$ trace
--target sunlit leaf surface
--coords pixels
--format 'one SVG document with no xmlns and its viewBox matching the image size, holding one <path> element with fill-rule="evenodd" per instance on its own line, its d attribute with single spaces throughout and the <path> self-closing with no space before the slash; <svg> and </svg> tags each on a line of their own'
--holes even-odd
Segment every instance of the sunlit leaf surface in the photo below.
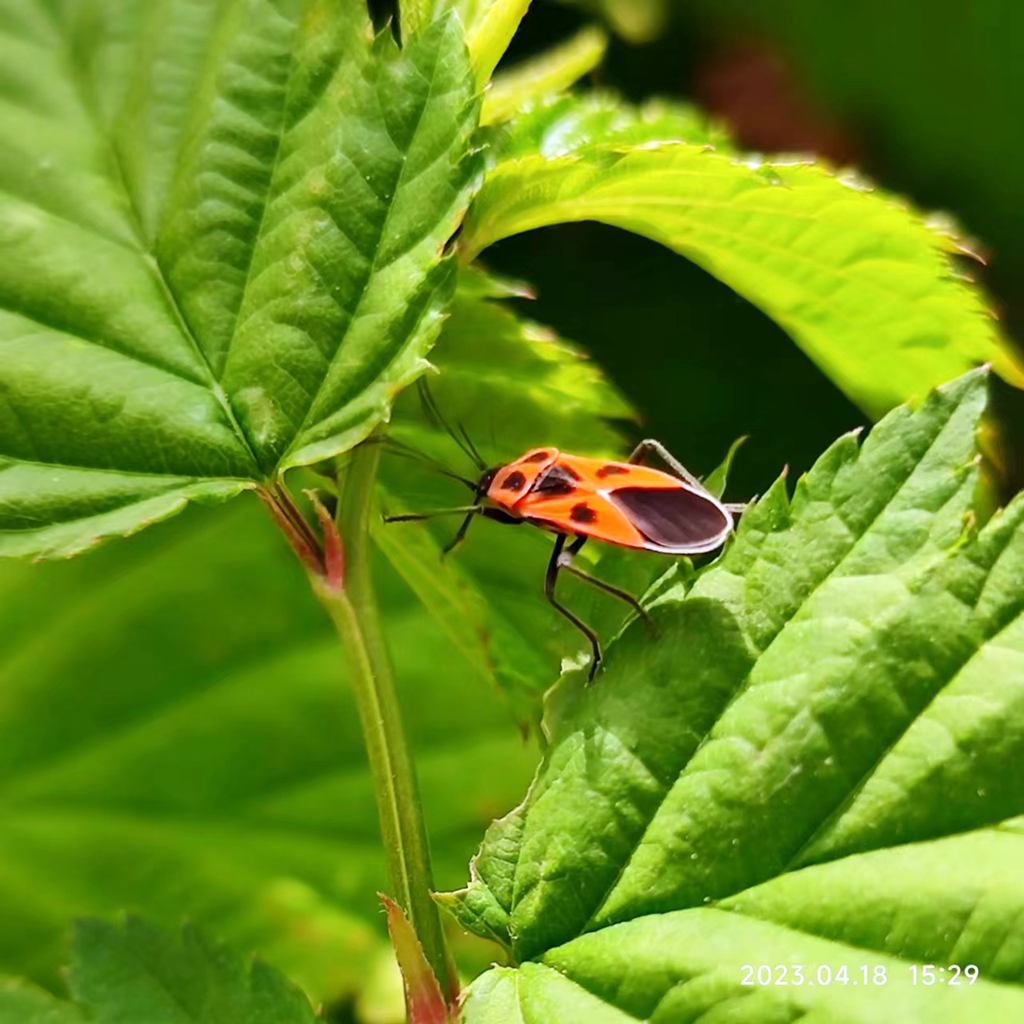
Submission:
<svg viewBox="0 0 1024 1024">
<path fill-rule="evenodd" d="M 896 409 L 860 445 L 853 435 L 838 440 L 788 498 L 780 481 L 743 519 L 736 541 L 715 566 L 663 593 L 654 609 L 662 637 L 653 645 L 639 626 L 613 645 L 605 674 L 587 688 L 578 672 L 564 680 L 551 706 L 551 748 L 523 804 L 489 830 L 467 889 L 446 899 L 466 927 L 506 944 L 521 967 L 491 972 L 473 985 L 467 1021 L 688 1020 L 703 1013 L 743 1022 L 777 1020 L 950 1022 L 1012 1019 L 1024 1012 L 1024 887 L 1021 883 L 1024 796 L 1024 503 L 1019 498 L 977 533 L 968 525 L 977 479 L 974 431 L 985 400 L 985 375 L 974 373 L 936 392 L 917 413 Z M 887 984 L 750 986 L 743 964 L 801 964 L 809 981 L 820 964 L 859 980 L 882 968 Z M 911 964 L 976 964 L 982 979 L 969 991 L 914 985 Z"/>
<path fill-rule="evenodd" d="M 436 337 L 453 282 L 445 245 L 458 224 L 476 177 L 476 157 L 469 144 L 479 108 L 457 18 L 436 20 L 400 50 L 387 30 L 375 38 L 362 3 L 343 0 L 227 0 L 223 3 L 1 0 L 0 43 L 5 68 L 0 87 L 0 320 L 0 554 L 69 555 L 108 535 L 132 532 L 194 500 L 223 499 L 282 470 L 341 452 L 364 437 L 387 413 L 395 391 L 422 370 L 423 356 Z"/>
<path fill-rule="evenodd" d="M 636 112 L 631 126 L 621 104 L 600 118 L 583 107 L 575 117 L 569 100 L 525 114 L 520 127 L 507 128 L 506 155 L 494 164 L 474 205 L 461 241 L 467 258 L 508 235 L 551 224 L 592 219 L 651 238 L 702 266 L 775 319 L 849 396 L 874 415 L 987 361 L 1009 380 L 1024 384 L 1024 367 L 999 335 L 979 293 L 952 266 L 957 244 L 905 204 L 850 177 L 807 161 L 742 157 L 701 137 L 687 114 L 649 119 L 645 111 Z M 606 130 L 609 117 L 624 123 L 617 138 Z M 680 346 L 685 350 L 685 325 L 680 326 Z"/>
</svg>

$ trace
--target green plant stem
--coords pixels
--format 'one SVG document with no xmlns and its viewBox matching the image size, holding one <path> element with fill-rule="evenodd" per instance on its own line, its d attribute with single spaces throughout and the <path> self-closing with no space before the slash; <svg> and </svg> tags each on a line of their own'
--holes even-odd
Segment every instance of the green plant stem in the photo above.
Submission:
<svg viewBox="0 0 1024 1024">
<path fill-rule="evenodd" d="M 428 846 L 413 765 L 408 749 L 371 578 L 369 526 L 380 445 L 366 444 L 352 451 L 344 480 L 337 520 L 345 551 L 344 585 L 332 588 L 314 576 L 314 589 L 333 621 L 350 664 L 351 683 L 361 721 L 380 822 L 393 893 L 408 916 L 444 992 L 450 995 L 458 991 L 457 977 L 445 943 L 439 912 L 431 894 L 432 878 Z"/>
</svg>

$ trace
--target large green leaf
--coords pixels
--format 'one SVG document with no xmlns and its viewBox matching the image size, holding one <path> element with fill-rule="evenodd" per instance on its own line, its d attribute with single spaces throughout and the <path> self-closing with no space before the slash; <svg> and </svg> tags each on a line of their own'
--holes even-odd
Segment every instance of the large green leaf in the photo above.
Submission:
<svg viewBox="0 0 1024 1024">
<path fill-rule="evenodd" d="M 150 5 L 120 0 L 50 3 L 39 0 L 0 0 L 0 47 L 5 69 L 0 89 L 0 289 L 0 554 L 67 555 L 175 512 L 188 500 L 221 499 L 281 471 L 344 451 L 386 417 L 393 394 L 421 371 L 450 293 L 452 269 L 443 249 L 459 222 L 476 178 L 476 158 L 469 142 L 479 107 L 457 17 L 438 19 L 399 50 L 388 31 L 374 38 L 362 3 L 345 0 L 174 0 Z"/>
<path fill-rule="evenodd" d="M 387 886 L 375 805 L 342 652 L 295 559 L 253 499 L 228 507 L 197 511 L 81 560 L 35 565 L 4 563 L 0 583 L 0 971 L 55 984 L 68 922 L 75 916 L 135 909 L 173 926 L 186 915 L 242 950 L 256 949 L 319 1000 L 345 999 L 365 984 L 378 957 L 387 953 L 376 891 Z M 514 800 L 536 762 L 505 709 L 487 697 L 487 680 L 448 641 L 381 559 L 379 581 L 406 724 L 417 762 L 438 885 L 457 885 L 480 832 L 499 809 Z"/>
<path fill-rule="evenodd" d="M 721 560 L 695 579 L 664 588 L 652 609 L 661 635 L 653 644 L 641 627 L 629 629 L 610 651 L 606 673 L 588 688 L 578 672 L 562 680 L 550 710 L 551 748 L 523 804 L 489 830 L 468 888 L 445 899 L 464 925 L 509 947 L 520 968 L 487 974 L 473 986 L 467 1021 L 690 1020 L 703 1013 L 737 1021 L 812 1019 L 843 1022 L 1005 1020 L 1024 1014 L 1024 888 L 1019 868 L 1024 848 L 1024 588 L 1024 501 L 1019 498 L 977 533 L 969 526 L 977 475 L 975 428 L 985 402 L 985 376 L 976 372 L 938 391 L 915 413 L 896 409 L 859 445 L 854 434 L 838 440 L 788 498 L 781 481 L 743 517 L 736 540 Z M 743 964 L 798 964 L 812 981 L 818 965 L 847 965 L 851 980 L 885 967 L 887 986 L 746 985 Z M 914 984 L 910 966 L 921 962 L 976 964 L 983 979 L 968 993 Z"/>
<path fill-rule="evenodd" d="M 69 982 L 76 1004 L 62 1003 L 21 983 L 0 984 L 0 1023 L 5 1024 L 63 1024 L 87 1019 L 98 1024 L 312 1024 L 318 1019 L 304 994 L 259 960 L 246 963 L 240 957 L 216 946 L 190 926 L 175 936 L 137 919 L 128 919 L 120 927 L 89 919 L 76 926 Z M 87 1018 L 76 1009 L 84 1008 Z"/>
<path fill-rule="evenodd" d="M 1024 384 L 1024 369 L 1001 338 L 978 293 L 950 263 L 958 244 L 902 202 L 851 178 L 806 161 L 765 161 L 713 147 L 685 123 L 675 130 L 665 116 L 647 126 L 638 112 L 633 131 L 623 139 L 610 138 L 601 120 L 579 117 L 567 138 L 549 129 L 538 142 L 537 124 L 548 117 L 543 108 L 510 127 L 505 156 L 492 167 L 472 208 L 461 243 L 467 259 L 501 238 L 544 225 L 593 219 L 651 238 L 699 264 L 774 318 L 849 396 L 874 415 L 982 362 L 990 362 L 1010 381 Z"/>
</svg>

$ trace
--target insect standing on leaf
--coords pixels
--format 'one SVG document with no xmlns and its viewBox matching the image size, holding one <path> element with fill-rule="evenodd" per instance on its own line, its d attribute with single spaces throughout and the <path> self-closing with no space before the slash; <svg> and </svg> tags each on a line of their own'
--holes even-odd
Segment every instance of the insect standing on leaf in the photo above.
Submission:
<svg viewBox="0 0 1024 1024">
<path fill-rule="evenodd" d="M 426 388 L 420 390 L 428 416 L 441 426 L 483 473 L 476 482 L 442 469 L 475 492 L 471 505 L 429 512 L 384 516 L 385 523 L 420 521 L 442 515 L 464 514 L 464 518 L 454 538 L 444 549 L 446 554 L 464 539 L 473 519 L 480 516 L 510 525 L 532 524 L 557 535 L 544 579 L 546 599 L 588 639 L 593 654 L 588 678 L 592 680 L 602 660 L 600 642 L 594 630 L 558 601 L 555 591 L 559 573 L 563 570 L 628 603 L 642 618 L 648 615 L 633 595 L 580 569 L 572 561 L 589 538 L 624 547 L 678 556 L 709 553 L 721 547 L 734 528 L 733 517 L 746 506 L 721 502 L 659 442 L 650 438 L 639 443 L 625 462 L 571 455 L 552 447 L 534 448 L 508 464 L 489 469 L 464 430 L 457 434 L 442 418 Z M 642 464 L 652 454 L 661 459 L 670 472 Z M 406 448 L 405 454 L 420 454 Z"/>
</svg>

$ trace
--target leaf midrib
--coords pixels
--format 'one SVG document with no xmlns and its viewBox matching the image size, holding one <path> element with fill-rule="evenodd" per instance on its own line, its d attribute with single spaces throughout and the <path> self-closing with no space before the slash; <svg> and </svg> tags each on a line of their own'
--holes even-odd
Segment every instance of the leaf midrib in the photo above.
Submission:
<svg viewBox="0 0 1024 1024">
<path fill-rule="evenodd" d="M 256 251 L 264 235 L 264 229 L 272 192 L 280 161 L 284 138 L 287 132 L 291 131 L 302 122 L 319 101 L 319 96 L 290 123 L 287 116 L 295 66 L 295 40 L 289 53 L 288 68 L 281 96 L 282 106 L 280 128 L 275 137 L 273 158 L 267 180 L 267 186 L 261 201 L 259 219 L 247 256 L 244 279 L 237 307 L 234 311 L 231 333 L 223 355 L 221 372 L 216 379 L 220 381 L 229 358 L 239 327 L 240 314 L 252 279 L 252 269 Z M 326 83 L 333 79 L 337 69 L 336 64 L 329 75 L 324 75 L 322 88 L 326 88 Z M 250 443 L 249 447 L 252 458 L 257 461 L 255 452 Z M 295 32 L 300 32 L 300 25 L 296 25 Z"/>
<path fill-rule="evenodd" d="M 381 244 L 386 235 L 399 194 L 406 175 L 409 161 L 403 158 L 400 163 L 398 173 L 391 184 L 386 208 L 375 237 L 372 260 L 368 265 L 360 285 L 358 296 L 352 308 L 345 331 L 334 350 L 335 355 L 344 342 L 357 318 L 372 281 L 379 268 Z M 312 419 L 330 376 L 328 367 L 311 397 L 305 413 L 280 461 L 284 462 L 303 443 L 302 438 Z M 419 135 L 423 119 L 433 97 L 437 76 L 439 57 L 435 53 L 431 65 L 427 90 L 416 116 L 409 143 L 404 152 L 408 154 Z M 389 133 L 389 138 L 399 154 L 403 152 Z"/>
<path fill-rule="evenodd" d="M 777 639 L 782 632 L 821 587 L 825 585 L 846 562 L 861 541 L 910 484 L 922 463 L 939 442 L 955 416 L 958 406 L 949 404 L 943 410 L 943 419 L 916 460 L 913 467 L 857 534 L 844 554 L 799 602 L 778 626 L 768 642 L 756 652 L 755 662 Z M 594 922 L 625 873 L 651 824 L 666 801 L 674 786 L 701 749 L 709 742 L 714 727 L 730 707 L 746 692 L 750 677 L 749 672 L 731 695 L 696 747 L 676 774 L 674 781 L 664 789 L 653 812 L 648 816 L 646 825 L 611 883 L 602 894 L 595 908 L 578 934 L 592 932 Z M 924 564 L 915 566 L 918 571 L 947 557 L 950 551 L 944 550 L 932 554 Z M 961 487 L 953 489 L 941 507 L 943 508 L 960 493 Z M 523 846 L 516 847 L 516 862 L 513 872 L 517 874 Z M 948 679 L 936 690 L 936 697 L 948 684 Z M 857 451 L 857 462 L 863 457 L 863 448 Z M 510 914 L 514 911 L 514 904 L 505 911 Z M 919 712 L 912 721 L 921 717 Z"/>
<path fill-rule="evenodd" d="M 997 641 L 1000 634 L 1013 626 L 1024 611 L 1024 592 L 1022 590 L 1015 611 L 1009 614 L 1008 621 L 992 622 L 992 630 L 985 630 L 979 637 L 977 646 L 952 665 L 930 698 L 915 715 L 907 720 L 905 724 L 855 782 L 848 789 L 844 796 L 796 850 L 778 874 L 780 876 L 805 866 L 798 863 L 805 851 L 838 820 L 855 801 L 883 762 L 915 725 L 942 696 L 946 690 L 982 651 L 987 646 Z M 1006 549 L 1015 539 L 1016 531 L 1008 531 L 1003 544 L 986 575 L 986 579 L 990 577 Z M 955 557 L 956 551 L 947 553 L 947 557 Z M 977 607 L 976 603 L 971 605 L 972 610 Z M 983 595 L 979 589 L 979 598 Z"/>
<path fill-rule="evenodd" d="M 29 465 L 47 469 L 59 469 L 75 472 L 107 474 L 128 477 L 139 477 L 147 479 L 165 479 L 169 484 L 182 485 L 208 482 L 214 479 L 251 485 L 251 478 L 227 475 L 211 477 L 165 473 L 160 471 L 132 470 L 108 466 L 107 467 L 43 461 L 4 454 L 0 454 L 0 473 L 17 465 Z"/>
<path fill-rule="evenodd" d="M 179 331 L 192 350 L 207 378 L 203 383 L 223 412 L 252 469 L 252 479 L 258 479 L 262 476 L 252 443 L 236 417 L 230 400 L 219 385 L 217 375 L 192 329 L 154 249 L 146 238 L 137 197 L 129 186 L 119 146 L 104 125 L 95 104 L 95 98 L 74 58 L 73 49 L 65 33 L 62 20 L 56 10 L 45 8 L 61 47 L 69 77 L 82 109 L 88 117 L 97 138 L 109 155 L 114 174 L 112 181 L 123 198 L 130 228 L 136 240 L 140 257 L 163 295 Z"/>
</svg>

